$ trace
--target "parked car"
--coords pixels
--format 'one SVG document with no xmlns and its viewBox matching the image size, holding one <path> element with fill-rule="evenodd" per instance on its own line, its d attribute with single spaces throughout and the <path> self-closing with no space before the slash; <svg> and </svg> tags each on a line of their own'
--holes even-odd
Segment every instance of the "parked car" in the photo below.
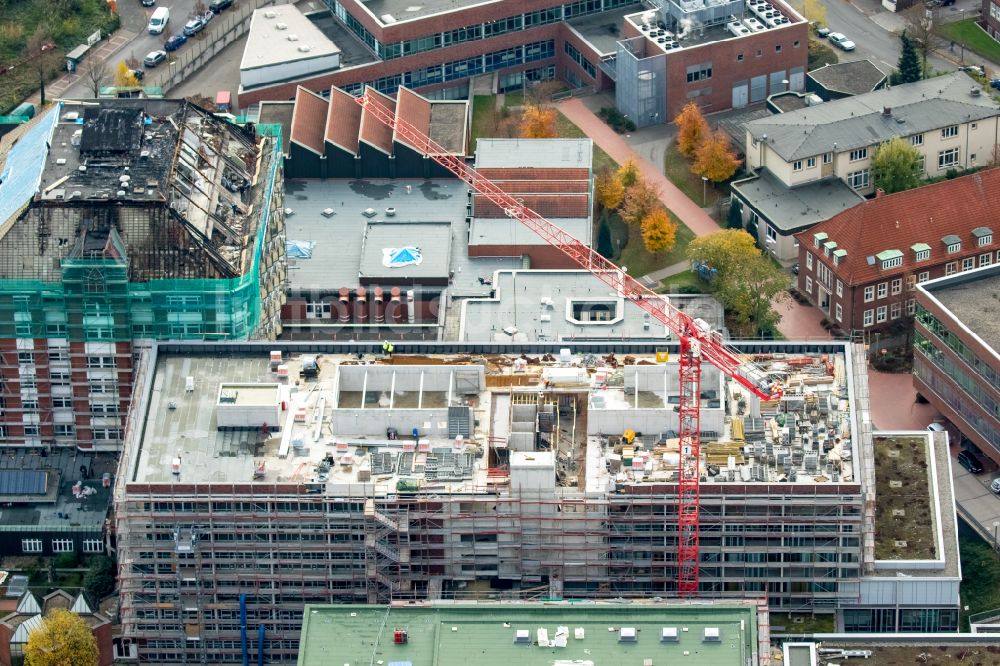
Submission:
<svg viewBox="0 0 1000 666">
<path fill-rule="evenodd" d="M 140 68 L 130 69 L 131 74 L 134 76 L 137 81 L 142 81 L 144 77 L 144 70 Z"/>
<path fill-rule="evenodd" d="M 791 268 L 791 271 L 793 275 L 799 275 L 800 269 L 800 265 L 797 261 Z"/>
<path fill-rule="evenodd" d="M 155 0 L 141 0 L 141 5 L 145 7 L 153 6 L 155 4 Z"/>
<path fill-rule="evenodd" d="M 850 51 L 854 50 L 856 46 L 854 42 L 847 38 L 843 33 L 833 32 L 828 35 L 829 41 L 845 51 Z"/>
<path fill-rule="evenodd" d="M 183 30 L 184 35 L 190 37 L 202 31 L 204 28 L 207 22 L 204 18 L 199 16 L 187 22 L 184 27 Z"/>
<path fill-rule="evenodd" d="M 146 67 L 150 68 L 154 68 L 167 59 L 167 53 L 162 50 L 156 50 L 151 52 L 145 57 L 143 62 Z"/>
<path fill-rule="evenodd" d="M 947 431 L 945 427 L 942 423 L 938 422 L 933 422 L 928 424 L 926 428 L 928 431 L 935 432 L 942 432 Z"/>
<path fill-rule="evenodd" d="M 996 477 L 991 483 L 990 487 L 992 491 L 997 494 L 1000 494 L 1000 477 Z"/>
<path fill-rule="evenodd" d="M 201 17 L 206 25 L 214 18 L 215 14 L 210 8 Z"/>
<path fill-rule="evenodd" d="M 999 91 L 1000 91 L 1000 79 L 992 79 L 989 83 L 991 87 Z"/>
<path fill-rule="evenodd" d="M 816 28 L 816 33 L 817 37 L 822 38 L 826 38 L 831 32 L 830 28 L 824 26 Z"/>
<path fill-rule="evenodd" d="M 960 465 L 973 474 L 978 474 L 984 471 L 981 461 L 970 451 L 963 451 L 958 454 L 957 459 Z"/>
<path fill-rule="evenodd" d="M 967 65 L 959 68 L 959 71 L 961 71 L 978 76 L 984 76 L 984 71 L 980 66 L 972 65 Z"/>
<path fill-rule="evenodd" d="M 164 49 L 168 52 L 174 51 L 180 48 L 188 39 L 186 35 L 182 34 L 178 34 L 170 37 L 164 44 Z"/>
<path fill-rule="evenodd" d="M 208 8 L 213 12 L 217 14 L 223 10 L 232 7 L 233 3 L 233 0 L 212 0 Z"/>
</svg>

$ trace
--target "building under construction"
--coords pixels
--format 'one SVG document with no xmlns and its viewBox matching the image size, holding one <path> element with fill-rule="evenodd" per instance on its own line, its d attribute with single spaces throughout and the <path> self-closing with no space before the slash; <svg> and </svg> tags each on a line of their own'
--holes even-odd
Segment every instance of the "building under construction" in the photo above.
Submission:
<svg viewBox="0 0 1000 666">
<path fill-rule="evenodd" d="M 270 339 L 279 333 L 285 261 L 280 132 L 265 126 L 248 132 L 183 101 L 124 99 L 62 103 L 2 139 L 0 158 L 0 446 L 75 446 L 82 449 L 118 451 L 132 386 L 134 344 L 153 339 Z"/>
<path fill-rule="evenodd" d="M 556 343 L 406 343 L 406 355 L 384 356 L 373 343 L 159 343 L 144 354 L 115 490 L 123 635 L 136 646 L 142 663 L 237 662 L 263 654 L 267 664 L 295 664 L 300 617 L 306 603 L 382 603 L 399 600 L 666 597 L 677 594 L 678 379 L 675 346 L 633 342 L 577 342 L 569 350 Z M 953 629 L 957 621 L 959 570 L 946 447 L 925 434 L 888 452 L 884 469 L 877 472 L 863 350 L 848 343 L 747 343 L 740 348 L 786 390 L 780 400 L 764 401 L 707 364 L 701 374 L 700 597 L 766 600 L 771 612 L 832 613 L 839 626 L 877 617 L 877 631 Z M 875 497 L 877 475 L 913 515 L 911 542 L 896 537 L 883 551 Z M 923 461 L 911 483 L 896 473 L 902 450 Z M 927 515 L 912 509 L 922 496 Z"/>
</svg>

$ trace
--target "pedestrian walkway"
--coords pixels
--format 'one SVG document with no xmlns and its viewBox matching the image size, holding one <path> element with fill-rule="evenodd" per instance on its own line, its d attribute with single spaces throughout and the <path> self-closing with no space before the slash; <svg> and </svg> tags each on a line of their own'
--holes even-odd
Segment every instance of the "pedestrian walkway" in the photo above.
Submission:
<svg viewBox="0 0 1000 666">
<path fill-rule="evenodd" d="M 813 340 L 818 339 L 829 340 L 831 335 L 820 323 L 823 317 L 822 312 L 817 308 L 799 303 L 784 293 L 771 302 L 772 309 L 782 317 L 776 327 L 784 338 L 792 340 Z"/>
<path fill-rule="evenodd" d="M 697 236 L 703 236 L 719 230 L 719 225 L 700 207 L 685 195 L 664 176 L 662 164 L 654 165 L 635 151 L 628 143 L 601 120 L 580 99 L 572 98 L 559 102 L 558 109 L 619 164 L 632 160 L 649 183 L 658 189 L 661 201 L 675 216 Z"/>
<path fill-rule="evenodd" d="M 70 87 L 86 79 L 86 72 L 96 63 L 108 62 L 109 68 L 109 77 L 113 76 L 113 69 L 110 57 L 132 41 L 138 34 L 120 29 L 110 37 L 101 41 L 96 49 L 89 53 L 74 73 L 66 73 L 58 79 L 45 84 L 46 100 L 57 99 L 63 96 Z M 36 105 L 40 104 L 40 93 L 35 92 L 27 101 Z"/>
<path fill-rule="evenodd" d="M 691 268 L 690 262 L 683 261 L 652 272 L 639 278 L 646 286 L 653 288 L 665 279 L 684 272 Z"/>
</svg>

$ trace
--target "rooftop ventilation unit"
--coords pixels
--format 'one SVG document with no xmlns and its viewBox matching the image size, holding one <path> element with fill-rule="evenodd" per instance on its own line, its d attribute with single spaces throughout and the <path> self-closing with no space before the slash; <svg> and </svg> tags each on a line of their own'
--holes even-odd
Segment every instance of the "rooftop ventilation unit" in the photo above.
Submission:
<svg viewBox="0 0 1000 666">
<path fill-rule="evenodd" d="M 669 642 L 679 642 L 678 631 L 676 627 L 663 627 L 661 630 L 660 642 L 666 643 Z"/>
<path fill-rule="evenodd" d="M 622 643 L 629 642 L 637 642 L 637 630 L 633 627 L 621 627 L 619 630 L 618 642 Z"/>
<path fill-rule="evenodd" d="M 298 51 L 301 52 L 306 53 L 311 51 L 312 47 L 308 45 L 303 44 L 303 45 L 298 46 Z"/>
<path fill-rule="evenodd" d="M 515 644 L 523 645 L 527 645 L 531 643 L 530 635 L 530 631 L 526 629 L 520 629 L 515 631 L 513 642 Z"/>
<path fill-rule="evenodd" d="M 704 635 L 703 642 L 721 642 L 720 632 L 719 628 L 715 627 L 706 627 L 704 630 Z"/>
<path fill-rule="evenodd" d="M 278 30 L 286 30 L 288 27 L 286 23 L 277 23 L 274 27 Z"/>
<path fill-rule="evenodd" d="M 298 41 L 299 37 L 295 34 L 288 34 L 286 38 L 288 41 L 293 42 Z"/>
<path fill-rule="evenodd" d="M 264 12 L 264 16 L 269 19 L 273 19 L 277 17 L 277 12 L 276 12 L 272 10 L 269 10 Z"/>
</svg>

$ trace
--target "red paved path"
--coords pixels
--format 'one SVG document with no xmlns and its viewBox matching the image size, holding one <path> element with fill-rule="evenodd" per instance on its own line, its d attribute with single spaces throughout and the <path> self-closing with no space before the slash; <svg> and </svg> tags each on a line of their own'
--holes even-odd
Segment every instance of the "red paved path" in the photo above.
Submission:
<svg viewBox="0 0 1000 666">
<path fill-rule="evenodd" d="M 661 200 L 667 208 L 693 232 L 699 237 L 720 230 L 719 226 L 707 213 L 672 184 L 663 174 L 663 165 L 654 165 L 638 154 L 617 134 L 612 130 L 578 99 L 572 97 L 557 104 L 559 110 L 617 162 L 621 164 L 631 159 L 638 167 L 643 176 L 652 184 L 658 188 Z"/>
<path fill-rule="evenodd" d="M 781 319 L 777 326 L 778 331 L 788 340 L 807 340 L 820 339 L 827 340 L 831 338 L 830 333 L 822 327 L 820 323 L 823 317 L 822 312 L 817 308 L 800 304 L 786 294 L 785 298 L 772 300 L 772 308 L 781 315 Z"/>
</svg>

